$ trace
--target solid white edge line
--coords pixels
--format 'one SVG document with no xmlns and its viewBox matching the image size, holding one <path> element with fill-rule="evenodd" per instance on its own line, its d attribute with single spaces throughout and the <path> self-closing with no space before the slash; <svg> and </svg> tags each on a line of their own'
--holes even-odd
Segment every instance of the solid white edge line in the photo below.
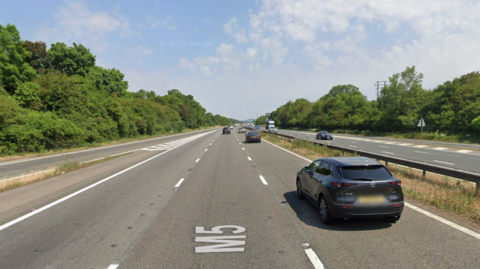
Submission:
<svg viewBox="0 0 480 269">
<path fill-rule="evenodd" d="M 318 257 L 314 251 L 311 248 L 307 248 L 306 247 L 305 252 L 313 265 L 315 269 L 324 269 L 324 265 L 323 264 Z"/>
<path fill-rule="evenodd" d="M 114 269 L 118 268 L 119 264 L 112 264 L 106 269 Z"/>
<path fill-rule="evenodd" d="M 181 178 L 177 184 L 176 183 L 175 188 L 177 188 L 182 184 L 185 179 L 186 178 Z"/>
<path fill-rule="evenodd" d="M 261 174 L 259 177 L 262 182 L 264 185 L 268 185 L 267 181 L 265 179 Z"/>
<path fill-rule="evenodd" d="M 423 214 L 449 226 L 465 233 L 474 237 L 478 239 L 480 239 L 480 234 L 477 233 L 464 227 L 436 215 L 418 207 L 406 202 L 405 201 L 405 206 L 406 206 L 417 211 L 418 212 Z"/>
<path fill-rule="evenodd" d="M 156 158 L 159 156 L 164 154 L 170 151 L 170 150 L 163 152 L 143 161 L 123 170 L 108 177 L 104 179 L 75 192 L 62 198 L 47 205 L 29 213 L 20 217 L 1 226 L 0 227 L 0 231 L 1 231 L 7 228 L 28 218 L 46 210 L 77 195 L 86 191 L 111 179 L 128 171 L 147 162 Z"/>
<path fill-rule="evenodd" d="M 107 181 L 132 169 L 152 160 L 176 148 L 176 147 L 160 153 L 154 156 L 132 166 L 125 169 L 106 178 L 84 188 L 53 202 L 42 207 L 36 210 L 31 212 L 11 221 L 0 226 L 0 231 L 1 231 L 13 225 L 31 217 L 48 209 L 69 199 L 90 189 Z M 210 132 L 205 134 L 212 133 Z"/>
<path fill-rule="evenodd" d="M 480 234 L 474 232 L 464 227 L 447 220 L 427 211 L 406 202 L 405 201 L 405 206 L 406 206 L 414 210 L 434 219 L 443 223 L 449 226 L 465 233 L 474 237 L 478 239 L 480 239 Z M 292 152 L 278 146 L 267 141 L 264 141 L 272 145 L 289 153 L 307 161 L 312 162 L 312 160 L 310 160 Z"/>
<path fill-rule="evenodd" d="M 271 145 L 276 147 L 289 153 L 300 158 L 309 162 L 313 162 L 313 161 L 306 158 L 297 154 L 287 150 L 270 142 L 268 141 L 264 141 L 268 143 L 268 144 L 272 144 Z"/>
</svg>

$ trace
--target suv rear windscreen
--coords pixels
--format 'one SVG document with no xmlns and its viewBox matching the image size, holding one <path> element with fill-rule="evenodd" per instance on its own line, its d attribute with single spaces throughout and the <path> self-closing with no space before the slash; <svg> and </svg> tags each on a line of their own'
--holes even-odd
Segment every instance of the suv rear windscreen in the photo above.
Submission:
<svg viewBox="0 0 480 269">
<path fill-rule="evenodd" d="M 386 168 L 382 166 L 349 166 L 345 167 L 341 167 L 341 172 L 344 178 L 353 180 L 357 179 L 362 180 L 369 180 L 376 181 L 385 180 L 391 178 L 392 176 Z"/>
</svg>

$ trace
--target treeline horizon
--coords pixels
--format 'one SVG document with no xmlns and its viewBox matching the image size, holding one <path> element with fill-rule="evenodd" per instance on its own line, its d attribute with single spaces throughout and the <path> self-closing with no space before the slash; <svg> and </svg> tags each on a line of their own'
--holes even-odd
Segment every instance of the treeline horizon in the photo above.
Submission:
<svg viewBox="0 0 480 269">
<path fill-rule="evenodd" d="M 173 88 L 164 96 L 157 95 L 154 91 L 139 90 L 135 92 L 128 91 L 128 81 L 124 80 L 124 75 L 118 68 L 106 69 L 95 64 L 96 58 L 84 45 L 73 43 L 72 47 L 60 42 L 54 43 L 48 49 L 45 42 L 39 41 L 34 42 L 21 40 L 19 32 L 14 25 L 8 24 L 4 27 L 0 24 L 0 156 L 24 153 L 34 153 L 57 149 L 89 146 L 104 142 L 126 139 L 177 133 L 187 129 L 194 129 L 229 124 L 234 120 L 207 112 L 191 95 L 186 95 Z"/>
<path fill-rule="evenodd" d="M 343 130 L 361 133 L 421 133 L 421 128 L 417 126 L 422 117 L 426 125 L 422 131 L 440 135 L 452 135 L 461 138 L 480 137 L 480 73 L 475 71 L 446 82 L 431 90 L 424 89 L 422 85 L 423 75 L 412 66 L 406 68 L 403 72 L 392 75 L 389 79 L 388 84 L 383 87 L 375 100 L 370 101 L 360 92 L 358 87 L 350 84 L 333 86 L 327 94 L 312 102 L 302 98 L 290 101 L 271 112 L 271 118 L 275 120 L 276 125 L 283 128 L 290 128 L 326 130 Z"/>
</svg>

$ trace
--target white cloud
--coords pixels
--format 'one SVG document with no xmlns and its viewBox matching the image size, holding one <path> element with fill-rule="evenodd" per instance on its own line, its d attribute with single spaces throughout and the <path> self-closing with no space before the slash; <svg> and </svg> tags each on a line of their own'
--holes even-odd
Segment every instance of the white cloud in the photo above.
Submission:
<svg viewBox="0 0 480 269">
<path fill-rule="evenodd" d="M 179 66 L 183 68 L 186 68 L 191 70 L 195 69 L 195 65 L 185 58 L 182 57 L 180 60 Z"/>
<path fill-rule="evenodd" d="M 199 70 L 199 74 L 206 73 L 211 77 L 207 82 L 200 76 L 181 86 L 200 90 L 208 88 L 219 93 L 226 88 L 242 93 L 231 97 L 242 99 L 242 95 L 249 96 L 249 100 L 263 100 L 265 95 L 269 96 L 269 106 L 263 106 L 264 100 L 255 104 L 262 108 L 261 113 L 272 111 L 288 101 L 303 97 L 314 101 L 328 92 L 336 84 L 355 84 L 370 100 L 376 98 L 375 81 L 386 80 L 391 76 L 404 70 L 408 66 L 416 66 L 417 71 L 424 74 L 424 87 L 430 89 L 456 77 L 478 69 L 480 40 L 480 3 L 468 0 L 423 0 L 386 1 L 382 0 L 262 0 L 254 11 L 250 11 L 248 23 L 243 23 L 235 17 L 227 21 L 223 27 L 225 33 L 236 41 L 221 43 L 212 55 L 190 61 Z M 232 111 L 231 107 L 226 106 L 216 113 L 227 115 Z M 219 61 L 207 62 L 211 56 Z M 209 67 L 208 72 L 201 70 L 202 66 Z M 208 97 L 203 97 L 208 104 Z M 223 69 L 214 66 L 221 65 Z"/>
<path fill-rule="evenodd" d="M 113 13 L 94 11 L 87 8 L 82 2 L 72 1 L 67 1 L 65 5 L 58 8 L 54 14 L 55 22 L 55 26 L 48 28 L 41 28 L 38 35 L 50 42 L 64 42 L 68 43 L 73 42 L 83 42 L 88 43 L 89 47 L 96 51 L 105 51 L 110 45 L 106 40 L 106 36 L 113 33 L 123 37 L 128 36 L 132 33 L 130 29 L 130 24 L 128 20 L 118 13 Z"/>
<path fill-rule="evenodd" d="M 151 55 L 152 53 L 152 49 L 147 48 L 146 46 L 141 45 L 137 47 L 139 48 L 138 49 L 140 52 L 141 53 L 145 55 Z"/>
</svg>

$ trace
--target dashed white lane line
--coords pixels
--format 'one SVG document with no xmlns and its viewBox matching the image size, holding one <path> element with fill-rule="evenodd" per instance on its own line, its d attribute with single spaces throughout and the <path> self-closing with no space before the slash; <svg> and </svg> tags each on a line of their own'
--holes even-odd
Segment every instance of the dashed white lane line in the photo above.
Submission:
<svg viewBox="0 0 480 269">
<path fill-rule="evenodd" d="M 432 161 L 434 162 L 444 164 L 451 165 L 455 165 L 455 163 L 446 162 L 435 160 Z"/>
<path fill-rule="evenodd" d="M 245 148 L 242 148 L 242 150 L 245 150 Z"/>
<path fill-rule="evenodd" d="M 388 148 L 390 147 L 381 145 L 379 147 L 384 148 Z"/>
<path fill-rule="evenodd" d="M 249 161 L 251 161 L 253 160 L 249 157 L 247 157 Z"/>
<path fill-rule="evenodd" d="M 210 147 L 212 144 L 213 143 L 210 143 Z"/>
<path fill-rule="evenodd" d="M 119 264 L 112 264 L 106 269 L 114 269 L 118 268 Z"/>
<path fill-rule="evenodd" d="M 477 233 L 473 231 L 459 225 L 443 218 L 433 214 L 427 211 L 415 206 L 408 203 L 405 203 L 405 207 L 406 206 L 434 219 L 443 223 L 451 227 L 470 235 L 478 239 L 480 239 L 480 234 Z"/>
<path fill-rule="evenodd" d="M 265 179 L 261 174 L 259 177 L 262 182 L 264 185 L 268 185 L 267 181 Z"/>
<path fill-rule="evenodd" d="M 205 149 L 205 152 L 209 150 L 207 149 Z"/>
<path fill-rule="evenodd" d="M 461 153 L 469 153 L 473 151 L 471 150 L 459 150 L 456 152 Z"/>
<path fill-rule="evenodd" d="M 430 154 L 427 152 L 419 151 L 415 151 L 413 152 L 425 154 Z"/>
<path fill-rule="evenodd" d="M 406 206 L 412 209 L 425 215 L 441 222 L 451 227 L 463 232 L 476 238 L 480 240 L 480 234 L 454 223 L 448 220 L 442 218 L 427 211 L 415 206 L 405 202 L 405 206 Z M 293 155 L 298 157 L 311 163 L 313 161 L 297 154 L 280 147 L 267 141 L 264 141 L 272 145 Z"/>
<path fill-rule="evenodd" d="M 359 148 L 358 147 L 353 145 L 349 145 L 349 147 L 355 148 Z"/>
<path fill-rule="evenodd" d="M 177 184 L 176 183 L 175 188 L 177 188 L 182 184 L 185 179 L 186 178 L 181 178 Z"/>
<path fill-rule="evenodd" d="M 439 147 L 435 148 L 432 149 L 436 150 L 445 150 L 448 148 L 442 147 Z"/>
<path fill-rule="evenodd" d="M 409 146 L 413 144 L 408 143 L 403 143 L 398 145 L 403 146 Z"/>
<path fill-rule="evenodd" d="M 311 248 L 309 243 L 305 243 L 303 244 L 305 252 L 313 265 L 315 269 L 324 269 L 324 266 L 322 262 L 321 262 L 319 258 L 316 254 Z"/>
<path fill-rule="evenodd" d="M 194 162 L 198 163 L 200 160 L 200 158 L 199 158 Z"/>
<path fill-rule="evenodd" d="M 395 155 L 395 153 L 386 151 L 381 151 L 384 153 L 388 154 Z"/>
</svg>

